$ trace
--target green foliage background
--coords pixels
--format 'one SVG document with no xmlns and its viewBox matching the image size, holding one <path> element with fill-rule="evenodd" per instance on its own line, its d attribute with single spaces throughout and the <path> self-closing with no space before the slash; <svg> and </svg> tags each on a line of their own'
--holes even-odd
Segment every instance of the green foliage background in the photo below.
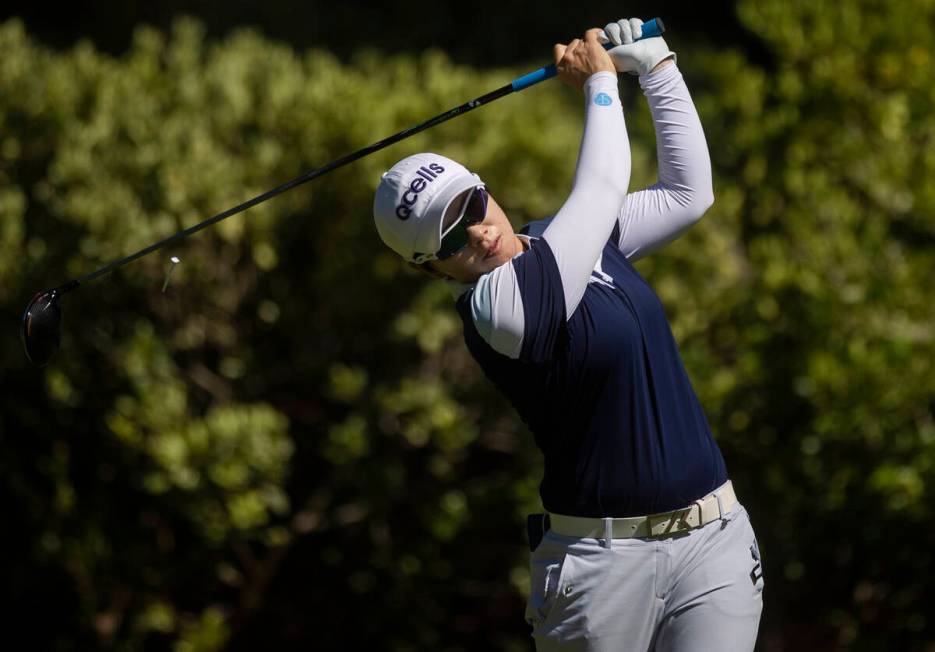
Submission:
<svg viewBox="0 0 935 652">
<path fill-rule="evenodd" d="M 180 19 L 170 35 L 142 28 L 127 55 L 113 59 L 84 44 L 58 54 L 39 46 L 16 20 L 0 25 L 0 300 L 5 318 L 0 428 L 0 497 L 6 510 L 2 554 L 4 615 L 40 649 L 179 650 L 331 648 L 353 644 L 392 650 L 531 649 L 522 613 L 527 585 L 524 514 L 538 510 L 539 456 L 528 433 L 467 355 L 446 288 L 408 271 L 376 238 L 369 207 L 381 172 L 408 153 L 432 149 L 463 161 L 483 177 L 517 226 L 555 211 L 569 190 L 581 126 L 580 99 L 558 83 L 544 84 L 435 128 L 192 237 L 176 248 L 141 260 L 67 297 L 63 351 L 46 370 L 28 367 L 15 336 L 21 310 L 34 292 L 87 272 L 292 177 L 494 88 L 530 69 L 476 70 L 454 65 L 439 51 L 395 58 L 364 50 L 347 64 L 320 50 L 300 53 L 248 31 L 208 43 L 198 22 Z M 738 14 L 775 57 L 771 67 L 755 66 L 737 51 L 680 47 L 678 33 L 669 37 L 700 110 L 715 168 L 715 206 L 679 241 L 637 265 L 665 303 L 682 355 L 760 538 L 767 575 L 761 649 L 935 650 L 932 577 L 935 546 L 935 387 L 931 279 L 935 264 L 935 2 L 739 1 Z M 653 126 L 634 79 L 622 78 L 637 188 L 654 180 Z M 167 293 L 159 292 L 171 253 L 182 257 Z"/>
</svg>

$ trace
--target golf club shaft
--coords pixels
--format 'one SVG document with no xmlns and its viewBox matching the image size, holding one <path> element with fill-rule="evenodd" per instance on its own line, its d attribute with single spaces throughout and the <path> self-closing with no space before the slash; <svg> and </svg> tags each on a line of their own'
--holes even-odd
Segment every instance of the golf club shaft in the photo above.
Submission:
<svg viewBox="0 0 935 652">
<path fill-rule="evenodd" d="M 557 75 L 556 66 L 552 64 L 520 77 L 504 86 L 436 116 L 420 124 L 401 131 L 378 142 L 349 154 L 326 165 L 309 171 L 268 191 L 159 241 L 124 258 L 110 263 L 95 271 L 57 287 L 55 291 L 60 294 L 70 291 L 82 283 L 93 280 L 137 259 L 193 234 L 226 218 L 239 213 L 291 189 L 427 129 L 516 91 L 522 90 Z M 644 22 L 642 39 L 659 35 L 665 30 L 659 18 Z M 606 43 L 605 48 L 611 49 L 614 45 Z"/>
</svg>

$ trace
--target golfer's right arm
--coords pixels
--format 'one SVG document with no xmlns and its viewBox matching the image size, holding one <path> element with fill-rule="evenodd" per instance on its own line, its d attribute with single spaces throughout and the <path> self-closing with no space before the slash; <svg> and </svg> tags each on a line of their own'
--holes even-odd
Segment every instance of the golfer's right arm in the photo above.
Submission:
<svg viewBox="0 0 935 652">
<path fill-rule="evenodd" d="M 556 58 L 559 75 L 566 83 L 583 88 L 585 103 L 585 123 L 572 190 L 568 198 L 532 249 L 481 277 L 470 295 L 472 319 L 479 334 L 495 350 L 511 358 L 539 361 L 549 358 L 561 330 L 582 299 L 592 271 L 615 226 L 620 207 L 626 196 L 630 173 L 630 151 L 613 62 L 597 40 L 597 30 L 589 30 L 583 42 L 576 40 L 566 46 L 556 46 Z"/>
<path fill-rule="evenodd" d="M 560 276 L 563 289 L 566 318 L 570 318 L 583 296 L 595 265 L 616 223 L 616 218 L 626 197 L 630 174 L 630 151 L 620 99 L 616 72 L 601 71 L 589 77 L 583 87 L 585 103 L 585 125 L 572 189 L 570 195 L 544 232 L 542 237 L 550 245 Z"/>
</svg>

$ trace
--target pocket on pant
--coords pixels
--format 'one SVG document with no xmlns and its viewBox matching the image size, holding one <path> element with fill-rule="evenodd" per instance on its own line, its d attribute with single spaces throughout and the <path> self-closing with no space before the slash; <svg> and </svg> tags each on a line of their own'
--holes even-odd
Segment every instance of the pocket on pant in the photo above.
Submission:
<svg viewBox="0 0 935 652">
<path fill-rule="evenodd" d="M 566 553 L 552 550 L 544 554 L 533 554 L 530 563 L 530 594 L 525 614 L 527 622 L 535 628 L 544 624 L 560 603 L 564 594 L 565 588 L 568 584 L 571 571 L 572 557 Z M 541 547 L 536 552 L 540 552 Z"/>
</svg>

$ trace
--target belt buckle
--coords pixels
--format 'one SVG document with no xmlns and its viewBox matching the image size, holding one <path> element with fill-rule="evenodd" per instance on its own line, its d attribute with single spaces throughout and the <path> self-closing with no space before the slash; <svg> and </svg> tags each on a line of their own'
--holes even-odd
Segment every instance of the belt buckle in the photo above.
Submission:
<svg viewBox="0 0 935 652">
<path fill-rule="evenodd" d="M 687 519 L 695 505 L 659 514 L 651 515 L 647 515 L 647 526 L 651 537 L 663 536 L 693 529 L 693 527 L 687 520 Z M 661 525 L 668 520 L 668 524 L 662 531 L 656 532 L 656 525 Z"/>
</svg>

